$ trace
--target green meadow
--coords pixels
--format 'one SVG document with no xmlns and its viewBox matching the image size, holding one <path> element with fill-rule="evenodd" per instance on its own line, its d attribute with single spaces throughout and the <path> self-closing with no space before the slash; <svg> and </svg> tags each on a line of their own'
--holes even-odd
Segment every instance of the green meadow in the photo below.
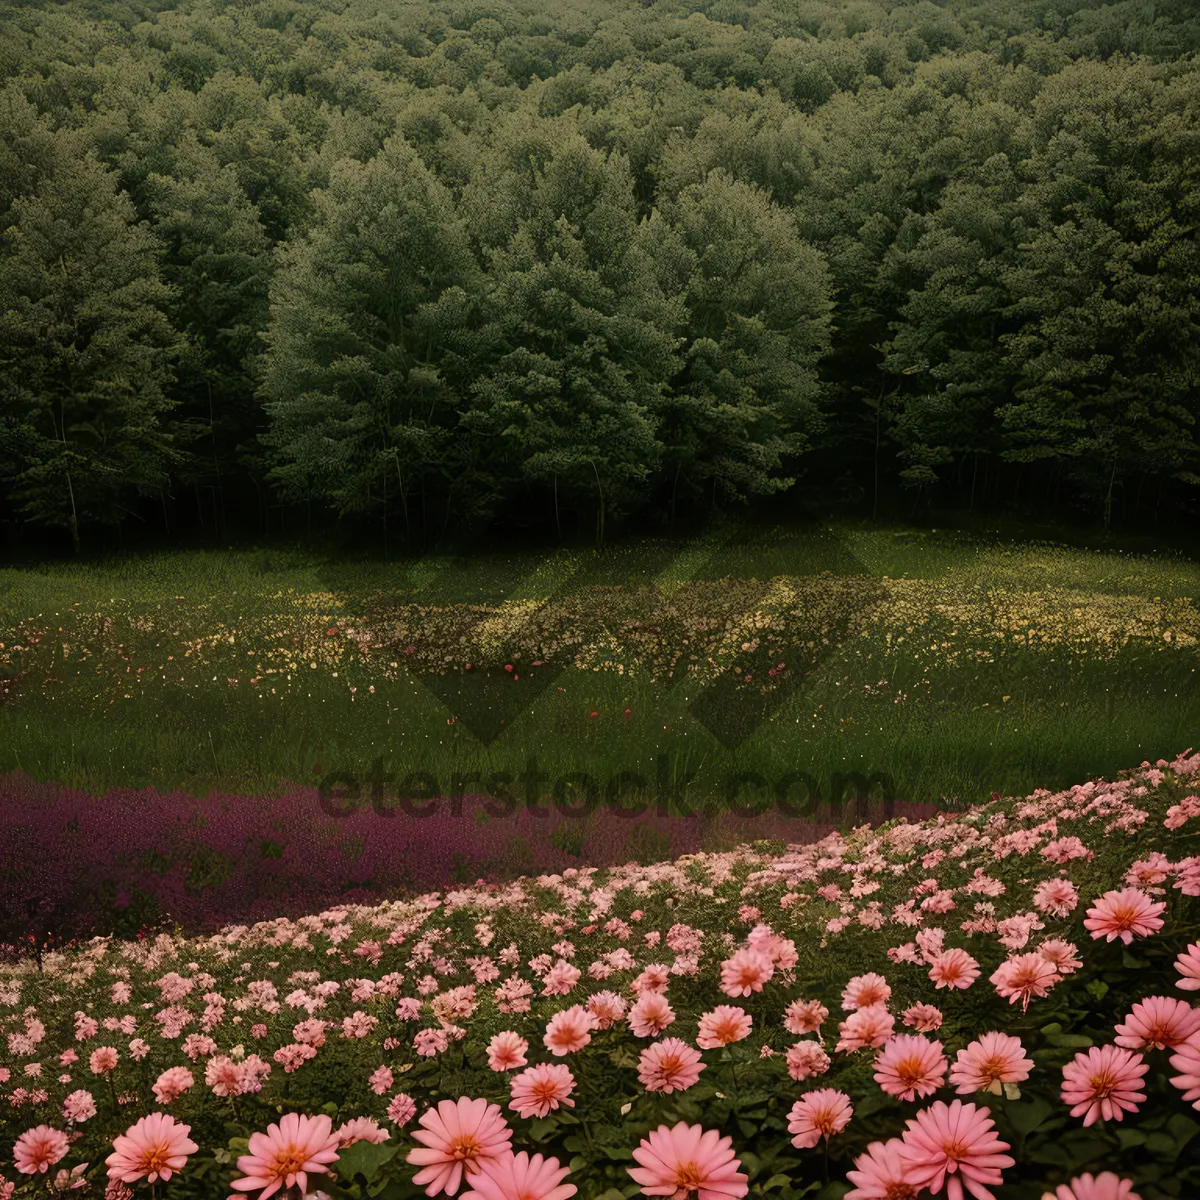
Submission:
<svg viewBox="0 0 1200 1200">
<path fill-rule="evenodd" d="M 691 806 L 735 797 L 743 804 L 804 775 L 827 797 L 838 774 L 885 775 L 895 798 L 952 807 L 1000 793 L 1064 786 L 1199 744 L 1200 564 L 1183 555 L 1071 546 L 985 531 L 839 523 L 775 527 L 729 526 L 705 538 L 630 540 L 602 550 L 486 551 L 387 562 L 264 547 L 0 569 L 0 773 L 14 770 L 99 793 L 117 786 L 258 793 L 339 776 L 410 778 L 410 787 L 448 794 L 525 788 L 520 778 L 536 763 L 539 790 L 574 803 L 593 786 L 635 793 L 668 787 Z"/>
</svg>

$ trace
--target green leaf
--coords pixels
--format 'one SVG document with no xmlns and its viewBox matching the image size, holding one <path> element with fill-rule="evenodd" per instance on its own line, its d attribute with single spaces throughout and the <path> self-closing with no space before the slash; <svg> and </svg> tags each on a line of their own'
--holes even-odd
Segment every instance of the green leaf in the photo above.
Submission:
<svg viewBox="0 0 1200 1200">
<path fill-rule="evenodd" d="M 1109 985 L 1100 979 L 1092 979 L 1087 985 L 1085 990 L 1097 1000 L 1101 1000 L 1110 990 Z"/>
<path fill-rule="evenodd" d="M 367 1141 L 360 1141 L 339 1152 L 336 1169 L 340 1177 L 349 1180 L 360 1174 L 368 1185 L 376 1179 L 383 1166 L 396 1156 L 400 1149 L 399 1145 L 386 1143 L 374 1144 Z"/>
<path fill-rule="evenodd" d="M 766 1181 L 762 1188 L 764 1192 L 772 1190 L 773 1188 L 785 1186 L 790 1182 L 790 1177 L 784 1174 L 776 1174 Z"/>
<path fill-rule="evenodd" d="M 1056 1033 L 1047 1037 L 1048 1044 L 1055 1047 L 1079 1049 L 1092 1047 L 1095 1043 L 1093 1039 L 1085 1035 Z"/>
<path fill-rule="evenodd" d="M 1053 1110 L 1048 1102 L 1040 1098 L 1034 1098 L 1028 1101 L 1007 1105 L 1005 1111 L 1010 1121 L 1019 1133 L 1026 1136 L 1038 1127 Z"/>
</svg>

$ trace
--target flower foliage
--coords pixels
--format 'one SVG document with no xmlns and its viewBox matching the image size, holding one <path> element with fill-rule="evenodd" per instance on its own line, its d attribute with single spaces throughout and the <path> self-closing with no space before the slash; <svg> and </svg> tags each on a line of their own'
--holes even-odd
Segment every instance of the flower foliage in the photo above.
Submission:
<svg viewBox="0 0 1200 1200">
<path fill-rule="evenodd" d="M 1200 756 L 1188 754 L 1103 780 L 911 824 L 902 820 L 805 845 L 760 844 L 647 865 L 587 868 L 225 928 L 211 936 L 102 939 L 3 968 L 0 987 L 0 1196 L 101 1188 L 113 1198 L 155 1181 L 175 1196 L 323 1194 L 334 1199 L 450 1195 L 505 1200 L 670 1196 L 687 1200 L 767 1194 L 793 1200 L 823 1186 L 827 1169 L 849 1200 L 1017 1196 L 1159 1200 L 1200 1189 L 1194 1139 L 1200 1130 L 1200 1010 L 1193 1005 L 1200 960 L 1200 883 L 1191 822 Z"/>
</svg>

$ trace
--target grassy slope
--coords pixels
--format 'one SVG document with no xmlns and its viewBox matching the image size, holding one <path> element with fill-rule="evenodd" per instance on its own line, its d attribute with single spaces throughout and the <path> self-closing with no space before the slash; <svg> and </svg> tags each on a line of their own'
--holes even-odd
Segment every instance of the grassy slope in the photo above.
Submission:
<svg viewBox="0 0 1200 1200">
<path fill-rule="evenodd" d="M 825 790 L 837 770 L 885 771 L 905 799 L 964 801 L 1064 784 L 1199 743 L 1195 708 L 1200 563 L 1173 556 L 1143 557 L 943 532 L 846 525 L 731 533 L 697 542 L 635 541 L 601 552 L 507 554 L 363 564 L 279 551 L 187 552 L 111 563 L 0 570 L 0 675 L 6 655 L 25 672 L 0 698 L 0 772 L 16 768 L 98 791 L 118 784 L 269 792 L 282 779 L 313 780 L 313 767 L 362 773 L 378 758 L 386 771 L 430 770 L 445 788 L 455 775 L 522 770 L 531 756 L 550 777 L 583 770 L 601 782 L 624 770 L 652 779 L 664 754 L 671 772 L 695 773 L 689 796 L 711 799 L 734 771 L 757 771 L 773 782 L 790 770 L 809 771 Z M 766 715 L 734 748 L 721 724 L 725 713 Z M 766 679 L 776 657 L 788 660 L 789 677 Z M 754 677 L 747 689 L 727 690 L 744 667 Z"/>
</svg>

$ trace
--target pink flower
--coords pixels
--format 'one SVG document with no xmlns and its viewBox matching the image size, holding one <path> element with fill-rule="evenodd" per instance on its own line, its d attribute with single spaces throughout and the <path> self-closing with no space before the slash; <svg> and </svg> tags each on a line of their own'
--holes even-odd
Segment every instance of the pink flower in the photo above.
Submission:
<svg viewBox="0 0 1200 1200">
<path fill-rule="evenodd" d="M 598 1027 L 597 1019 L 581 1005 L 576 1005 L 554 1015 L 549 1022 L 543 1039 L 546 1046 L 555 1056 L 562 1056 L 580 1050 L 591 1041 L 591 1032 Z"/>
<path fill-rule="evenodd" d="M 978 962 L 964 950 L 956 947 L 943 952 L 933 959 L 928 976 L 938 989 L 945 988 L 965 990 L 973 984 L 980 974 Z"/>
<path fill-rule="evenodd" d="M 753 949 L 743 948 L 721 964 L 720 988 L 724 994 L 735 997 L 741 996 L 746 997 L 755 992 L 759 992 L 774 973 L 774 965 L 770 958 Z"/>
<path fill-rule="evenodd" d="M 372 1091 L 379 1095 L 383 1095 L 393 1086 L 394 1080 L 393 1072 L 386 1065 L 382 1065 L 373 1072 L 368 1081 Z"/>
<path fill-rule="evenodd" d="M 705 1066 L 698 1051 L 680 1039 L 671 1037 L 650 1045 L 641 1054 L 639 1060 L 639 1079 L 647 1091 L 668 1093 L 686 1090 L 695 1084 Z"/>
<path fill-rule="evenodd" d="M 18 1172 L 26 1174 L 44 1173 L 66 1155 L 69 1145 L 66 1135 L 61 1131 L 43 1124 L 25 1131 L 16 1141 L 13 1151 L 14 1163 Z"/>
<path fill-rule="evenodd" d="M 873 1142 L 867 1147 L 867 1151 L 856 1160 L 855 1169 L 847 1171 L 847 1180 L 855 1185 L 843 1200 L 916 1200 L 920 1188 L 912 1179 L 912 1167 L 901 1153 L 904 1143 L 898 1138 L 891 1138 L 887 1143 Z"/>
<path fill-rule="evenodd" d="M 839 1040 L 835 1048 L 839 1052 L 849 1052 L 867 1046 L 881 1046 L 891 1037 L 894 1029 L 894 1017 L 883 1008 L 873 1006 L 856 1010 L 844 1021 L 839 1024 Z"/>
<path fill-rule="evenodd" d="M 547 973 L 544 979 L 543 995 L 564 995 L 570 992 L 576 985 L 581 977 L 581 972 L 571 964 L 561 958 Z"/>
<path fill-rule="evenodd" d="M 1200 1009 L 1195 1009 L 1183 1001 L 1156 995 L 1135 1003 L 1124 1023 L 1116 1026 L 1116 1044 L 1130 1049 L 1174 1049 L 1200 1030 Z"/>
<path fill-rule="evenodd" d="M 169 1068 L 160 1075 L 152 1088 L 158 1102 L 164 1105 L 168 1104 L 193 1086 L 194 1082 L 194 1077 L 188 1069 L 181 1066 Z"/>
<path fill-rule="evenodd" d="M 1162 928 L 1163 922 L 1159 916 L 1166 908 L 1165 902 L 1154 902 L 1141 890 L 1134 888 L 1108 891 L 1088 910 L 1084 923 L 1094 939 L 1104 938 L 1110 942 L 1119 937 L 1125 945 L 1131 944 L 1134 937 L 1147 937 Z"/>
<path fill-rule="evenodd" d="M 414 1131 L 413 1137 L 423 1144 L 409 1151 L 406 1161 L 422 1168 L 414 1177 L 414 1184 L 425 1187 L 427 1196 L 457 1193 L 465 1172 L 481 1172 L 484 1161 L 505 1157 L 511 1153 L 511 1130 L 503 1118 L 499 1106 L 480 1098 L 460 1097 L 457 1101 L 445 1100 L 421 1114 L 419 1123 L 423 1128 Z"/>
<path fill-rule="evenodd" d="M 913 1028 L 922 1033 L 933 1032 L 940 1028 L 943 1023 L 943 1014 L 937 1007 L 922 1003 L 918 1003 L 905 1010 L 901 1017 L 905 1026 Z"/>
<path fill-rule="evenodd" d="M 80 1089 L 70 1093 L 63 1101 L 63 1114 L 65 1119 L 73 1123 L 81 1123 L 96 1115 L 97 1110 L 92 1094 L 86 1090 Z"/>
<path fill-rule="evenodd" d="M 412 1097 L 405 1093 L 398 1093 L 390 1102 L 386 1111 L 387 1119 L 398 1127 L 404 1127 L 416 1114 L 416 1104 Z"/>
<path fill-rule="evenodd" d="M 561 1103 L 573 1108 L 575 1102 L 568 1098 L 575 1087 L 575 1080 L 569 1068 L 562 1064 L 540 1064 L 524 1071 L 513 1079 L 511 1085 L 512 1101 L 509 1106 L 518 1112 L 521 1117 L 545 1117 L 550 1111 L 558 1109 Z"/>
<path fill-rule="evenodd" d="M 640 1037 L 656 1037 L 675 1021 L 675 1014 L 663 994 L 650 991 L 644 991 L 629 1013 L 629 1026 L 634 1035 Z"/>
<path fill-rule="evenodd" d="M 810 1148 L 816 1146 L 823 1136 L 826 1140 L 842 1130 L 849 1122 L 853 1113 L 849 1098 L 844 1092 L 833 1089 L 822 1089 L 806 1094 L 796 1101 L 789 1114 L 788 1127 L 789 1133 L 793 1134 L 792 1145 L 798 1148 Z"/>
<path fill-rule="evenodd" d="M 585 1007 L 597 1019 L 599 1029 L 606 1030 L 625 1017 L 626 1010 L 626 1003 L 622 997 L 611 991 L 603 991 L 590 996 Z"/>
<path fill-rule="evenodd" d="M 829 1069 L 831 1061 L 827 1053 L 817 1041 L 799 1041 L 787 1049 L 786 1058 L 787 1071 L 792 1079 L 802 1082 L 810 1077 L 826 1073 Z"/>
<path fill-rule="evenodd" d="M 118 1053 L 114 1047 L 100 1047 L 92 1052 L 89 1059 L 89 1065 L 92 1072 L 96 1074 L 109 1073 L 115 1069 L 118 1061 Z"/>
<path fill-rule="evenodd" d="M 464 1194 L 463 1200 L 567 1200 L 579 1190 L 573 1185 L 561 1182 L 569 1172 L 568 1168 L 560 1166 L 557 1157 L 544 1158 L 540 1153 L 530 1157 L 526 1151 L 498 1159 L 484 1160 L 478 1173 L 468 1176 L 467 1181 L 470 1190 Z"/>
<path fill-rule="evenodd" d="M 842 993 L 842 1005 L 844 1010 L 852 1011 L 873 1006 L 885 1007 L 891 995 L 891 989 L 884 977 L 875 973 L 868 973 L 851 979 Z"/>
<path fill-rule="evenodd" d="M 488 1044 L 488 1064 L 490 1069 L 497 1072 L 510 1070 L 524 1066 L 527 1061 L 525 1053 L 528 1049 L 528 1042 L 513 1031 L 503 1031 L 494 1036 Z"/>
<path fill-rule="evenodd" d="M 996 1137 L 989 1110 L 956 1099 L 949 1104 L 937 1101 L 908 1122 L 900 1153 L 909 1165 L 912 1181 L 935 1195 L 945 1188 L 949 1200 L 963 1200 L 964 1186 L 976 1200 L 995 1200 L 988 1187 L 1002 1185 L 1001 1169 L 1015 1165 L 1013 1159 L 1003 1153 L 1010 1145 Z"/>
<path fill-rule="evenodd" d="M 643 1195 L 666 1197 L 676 1200 L 738 1200 L 749 1192 L 748 1176 L 739 1171 L 740 1163 L 732 1150 L 730 1137 L 720 1137 L 719 1132 L 681 1121 L 671 1128 L 661 1125 L 640 1142 L 632 1154 L 640 1166 L 627 1169 L 634 1181 L 641 1185 Z"/>
<path fill-rule="evenodd" d="M 178 1123 L 174 1117 L 156 1112 L 143 1117 L 113 1140 L 114 1151 L 106 1159 L 108 1177 L 130 1185 L 144 1176 L 151 1185 L 160 1179 L 167 1183 L 174 1173 L 182 1171 L 189 1155 L 198 1151 L 198 1145 L 189 1139 L 190 1126 Z"/>
<path fill-rule="evenodd" d="M 1075 945 L 1062 939 L 1047 939 L 1036 949 L 1038 954 L 1054 966 L 1059 975 L 1064 976 L 1072 973 L 1083 965 L 1082 960 L 1076 957 L 1078 951 Z"/>
<path fill-rule="evenodd" d="M 741 1040 L 750 1035 L 752 1027 L 752 1018 L 741 1008 L 736 1006 L 720 1005 L 700 1017 L 697 1044 L 701 1049 L 715 1049 Z"/>
<path fill-rule="evenodd" d="M 1045 1193 L 1042 1200 L 1140 1200 L 1139 1196 L 1132 1191 L 1132 1181 L 1120 1179 L 1117 1175 L 1111 1172 L 1105 1172 L 1098 1176 L 1094 1176 L 1088 1173 L 1072 1179 L 1070 1184 L 1059 1185 L 1055 1191 Z"/>
<path fill-rule="evenodd" d="M 796 1000 L 789 1004 L 785 1011 L 783 1023 L 786 1030 L 797 1036 L 817 1031 L 828 1015 L 828 1009 L 817 1000 L 810 1001 Z"/>
<path fill-rule="evenodd" d="M 1170 1064 L 1178 1073 L 1171 1080 L 1172 1085 L 1184 1092 L 1183 1098 L 1200 1111 L 1200 1035 L 1193 1035 L 1190 1039 L 1178 1047 L 1176 1053 L 1171 1056 Z"/>
<path fill-rule="evenodd" d="M 1182 978 L 1176 985 L 1180 990 L 1191 991 L 1200 990 L 1200 943 L 1192 943 L 1176 958 L 1175 969 Z"/>
<path fill-rule="evenodd" d="M 1101 1117 L 1105 1120 L 1122 1120 L 1125 1111 L 1135 1111 L 1146 1098 L 1145 1094 L 1137 1090 L 1148 1068 L 1141 1055 L 1110 1044 L 1077 1054 L 1073 1061 L 1063 1067 L 1064 1082 L 1061 1097 L 1064 1103 L 1071 1106 L 1071 1116 L 1084 1116 L 1083 1126 L 1088 1127 Z"/>
<path fill-rule="evenodd" d="M 1062 918 L 1070 914 L 1078 904 L 1078 891 L 1068 879 L 1056 878 L 1041 882 L 1035 889 L 1033 899 L 1034 907 L 1040 912 Z"/>
<path fill-rule="evenodd" d="M 920 1035 L 901 1034 L 889 1039 L 877 1056 L 874 1078 L 886 1093 L 900 1099 L 910 1101 L 932 1095 L 944 1082 L 947 1062 L 940 1042 L 932 1042 Z"/>
<path fill-rule="evenodd" d="M 986 1091 L 999 1096 L 1005 1083 L 1018 1083 L 1027 1079 L 1034 1065 L 1033 1060 L 1025 1057 L 1023 1045 L 1019 1039 L 1001 1032 L 987 1032 L 957 1053 L 957 1060 L 950 1070 L 950 1082 L 955 1085 L 958 1095 L 967 1095 L 980 1091 Z"/>
<path fill-rule="evenodd" d="M 413 1044 L 418 1055 L 429 1057 L 434 1057 L 444 1052 L 449 1044 L 449 1035 L 444 1028 L 427 1028 L 419 1031 L 414 1037 Z M 279 1052 L 275 1056 L 278 1061 Z"/>
<path fill-rule="evenodd" d="M 1024 1012 L 1032 998 L 1045 996 L 1058 980 L 1059 976 L 1053 964 L 1037 953 L 1029 953 L 1008 959 L 997 968 L 990 978 L 998 994 L 1013 1004 L 1020 998 Z"/>
<path fill-rule="evenodd" d="M 334 1133 L 339 1149 L 347 1148 L 361 1141 L 379 1145 L 390 1138 L 390 1133 L 380 1127 L 375 1119 L 367 1117 L 358 1117 L 344 1123 Z"/>
</svg>

